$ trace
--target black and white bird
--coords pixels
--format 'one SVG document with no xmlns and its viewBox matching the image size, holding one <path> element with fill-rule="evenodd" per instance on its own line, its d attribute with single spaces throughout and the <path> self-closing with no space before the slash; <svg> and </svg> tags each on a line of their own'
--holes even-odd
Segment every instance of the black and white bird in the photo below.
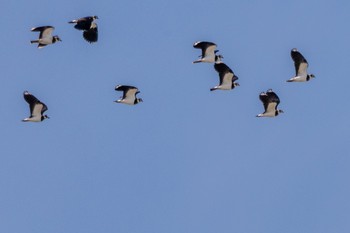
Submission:
<svg viewBox="0 0 350 233">
<path fill-rule="evenodd" d="M 73 23 L 77 25 L 73 26 L 78 30 L 83 30 L 83 35 L 84 39 L 90 43 L 97 42 L 98 38 L 98 29 L 97 25 L 94 21 L 99 18 L 96 16 L 88 16 L 82 18 L 73 20 L 68 22 L 69 23 Z"/>
<path fill-rule="evenodd" d="M 280 102 L 280 100 L 278 96 L 271 90 L 273 89 L 269 89 L 266 93 L 264 92 L 262 92 L 259 96 L 259 97 L 262 102 L 264 106 L 265 111 L 262 113 L 257 115 L 257 117 L 274 117 L 284 112 L 282 110 L 277 108 Z"/>
<path fill-rule="evenodd" d="M 140 98 L 137 98 L 136 95 L 141 92 L 137 89 L 137 88 L 133 86 L 121 85 L 117 85 L 115 88 L 116 91 L 123 91 L 123 97 L 120 97 L 122 98 L 113 102 L 120 103 L 122 103 L 130 105 L 134 105 L 144 101 Z"/>
<path fill-rule="evenodd" d="M 47 45 L 55 43 L 58 41 L 62 41 L 61 40 L 57 35 L 53 36 L 52 35 L 54 28 L 53 26 L 43 26 L 39 27 L 36 27 L 31 29 L 31 31 L 38 32 L 40 32 L 38 40 L 31 40 L 31 43 L 38 43 L 38 48 L 42 48 Z"/>
<path fill-rule="evenodd" d="M 295 48 L 291 50 L 291 56 L 294 62 L 296 74 L 296 76 L 286 81 L 289 82 L 304 82 L 309 81 L 313 78 L 315 78 L 315 75 L 313 74 L 309 74 L 307 73 L 308 63 L 307 61 L 301 53 Z"/>
<path fill-rule="evenodd" d="M 240 83 L 234 82 L 238 80 L 238 78 L 230 68 L 224 63 L 223 63 L 221 59 L 223 58 L 222 55 L 216 55 L 214 67 L 215 69 L 219 74 L 220 84 L 210 89 L 210 91 L 219 90 L 230 90 L 236 87 L 237 86 L 239 86 L 239 84 Z"/>
<path fill-rule="evenodd" d="M 200 55 L 198 60 L 192 62 L 194 63 L 198 63 L 202 62 L 213 63 L 215 62 L 215 55 L 218 50 L 216 50 L 217 45 L 215 43 L 202 41 L 199 41 L 194 43 L 193 47 L 202 50 L 202 54 Z"/>
<path fill-rule="evenodd" d="M 47 110 L 48 110 L 47 106 L 36 98 L 35 96 L 31 94 L 27 91 L 23 92 L 24 98 L 29 105 L 30 111 L 31 116 L 22 120 L 24 122 L 40 122 L 47 118 L 49 118 L 47 115 L 43 115 L 43 113 Z"/>
</svg>

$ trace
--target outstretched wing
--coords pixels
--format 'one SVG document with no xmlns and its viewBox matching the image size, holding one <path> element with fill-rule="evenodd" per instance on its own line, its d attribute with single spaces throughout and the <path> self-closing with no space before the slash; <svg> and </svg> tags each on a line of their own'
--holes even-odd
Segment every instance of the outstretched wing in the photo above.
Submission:
<svg viewBox="0 0 350 233">
<path fill-rule="evenodd" d="M 296 49 L 292 49 L 291 54 L 291 56 L 294 62 L 295 68 L 296 76 L 300 76 L 307 75 L 308 62 L 307 61 L 301 53 Z"/>
</svg>

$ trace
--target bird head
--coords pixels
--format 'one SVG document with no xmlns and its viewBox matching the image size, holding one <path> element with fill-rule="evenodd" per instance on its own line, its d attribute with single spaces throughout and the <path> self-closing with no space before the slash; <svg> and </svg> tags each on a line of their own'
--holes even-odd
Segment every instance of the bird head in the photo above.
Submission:
<svg viewBox="0 0 350 233">
<path fill-rule="evenodd" d="M 50 119 L 50 117 L 46 115 L 43 115 L 42 118 L 42 120 L 46 119 Z"/>
<path fill-rule="evenodd" d="M 236 87 L 236 86 L 240 86 L 240 84 L 236 82 L 233 82 L 233 86 Z"/>
<path fill-rule="evenodd" d="M 98 16 L 92 16 L 93 19 L 96 20 L 94 19 L 99 19 Z"/>
<path fill-rule="evenodd" d="M 55 42 L 58 41 L 62 41 L 57 35 L 55 36 L 54 37 Z"/>
<path fill-rule="evenodd" d="M 143 102 L 143 99 L 141 98 L 137 98 L 136 101 L 136 103 Z"/>
<path fill-rule="evenodd" d="M 215 55 L 215 62 L 220 62 L 223 60 L 220 60 L 224 58 L 223 57 L 220 53 L 219 55 Z"/>
<path fill-rule="evenodd" d="M 308 75 L 311 77 L 309 78 L 313 78 L 317 77 L 313 74 Z"/>
</svg>

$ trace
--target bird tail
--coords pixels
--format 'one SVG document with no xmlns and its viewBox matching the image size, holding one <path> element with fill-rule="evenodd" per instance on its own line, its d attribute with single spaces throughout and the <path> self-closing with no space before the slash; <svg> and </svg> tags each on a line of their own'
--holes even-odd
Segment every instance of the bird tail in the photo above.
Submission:
<svg viewBox="0 0 350 233">
<path fill-rule="evenodd" d="M 214 91 L 218 88 L 213 87 L 215 88 L 211 88 L 210 91 Z"/>
<path fill-rule="evenodd" d="M 39 40 L 31 40 L 30 42 L 31 44 L 35 43 L 39 43 Z"/>
<path fill-rule="evenodd" d="M 76 23 L 78 21 L 76 20 L 72 20 L 72 21 L 67 22 L 69 23 Z"/>
</svg>

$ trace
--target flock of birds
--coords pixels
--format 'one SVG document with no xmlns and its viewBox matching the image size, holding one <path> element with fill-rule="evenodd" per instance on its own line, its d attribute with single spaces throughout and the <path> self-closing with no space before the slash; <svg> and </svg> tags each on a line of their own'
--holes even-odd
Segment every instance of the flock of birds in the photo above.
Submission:
<svg viewBox="0 0 350 233">
<path fill-rule="evenodd" d="M 223 56 L 218 54 L 217 45 L 212 42 L 199 41 L 193 44 L 193 48 L 201 49 L 202 53 L 197 60 L 193 61 L 193 63 L 199 63 L 203 62 L 210 63 L 214 63 L 214 69 L 218 72 L 219 76 L 219 85 L 216 86 L 210 89 L 210 91 L 219 90 L 231 90 L 240 85 L 236 82 L 238 78 L 231 69 L 224 63 L 222 61 Z M 315 78 L 315 75 L 307 73 L 308 63 L 302 54 L 295 48 L 291 50 L 291 56 L 294 62 L 296 74 L 293 78 L 286 81 L 289 82 L 304 82 L 309 81 L 313 78 Z M 259 98 L 262 102 L 265 110 L 263 113 L 257 115 L 257 117 L 274 117 L 278 115 L 284 111 L 278 108 L 280 100 L 277 94 L 270 89 L 265 92 L 260 93 Z"/>
<path fill-rule="evenodd" d="M 217 46 L 214 42 L 199 41 L 194 43 L 193 47 L 197 49 L 201 49 L 202 53 L 197 60 L 193 61 L 193 63 L 214 63 L 214 69 L 218 72 L 220 83 L 209 90 L 211 91 L 218 90 L 231 90 L 240 85 L 236 82 L 238 78 L 234 73 L 231 68 L 222 61 L 223 57 L 222 55 L 218 54 Z M 98 38 L 98 28 L 95 20 L 99 18 L 95 16 L 89 16 L 67 22 L 75 25 L 75 29 L 83 31 L 83 37 L 87 42 L 92 43 L 97 42 Z M 43 113 L 48 110 L 47 106 L 33 95 L 27 91 L 23 93 L 25 101 L 29 104 L 30 112 L 30 116 L 22 120 L 25 122 L 40 122 L 49 117 Z M 293 78 L 286 81 L 288 82 L 307 82 L 316 76 L 307 73 L 308 63 L 302 54 L 295 48 L 291 50 L 291 56 L 294 62 L 296 74 Z M 265 92 L 260 93 L 259 98 L 262 102 L 265 110 L 263 113 L 257 115 L 257 117 L 274 117 L 284 112 L 278 108 L 280 100 L 276 93 L 270 89 Z M 37 43 L 39 49 L 62 40 L 56 35 L 52 35 L 54 28 L 53 26 L 43 26 L 32 28 L 31 31 L 40 32 L 38 40 L 32 40 L 31 43 Z M 114 90 L 123 92 L 123 96 L 114 102 L 132 105 L 134 105 L 144 101 L 140 98 L 137 98 L 137 94 L 140 92 L 137 87 L 125 85 L 117 85 Z"/>
</svg>

